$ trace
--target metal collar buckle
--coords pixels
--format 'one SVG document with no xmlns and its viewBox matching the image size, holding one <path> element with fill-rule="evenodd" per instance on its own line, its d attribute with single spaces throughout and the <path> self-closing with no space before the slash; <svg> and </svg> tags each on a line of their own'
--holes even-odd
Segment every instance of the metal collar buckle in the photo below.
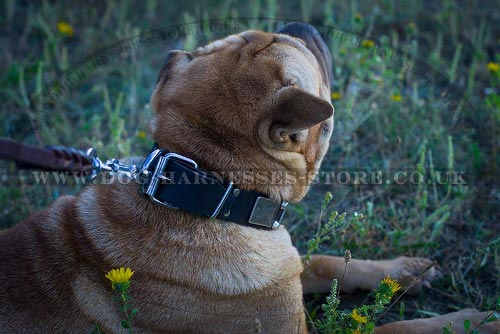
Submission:
<svg viewBox="0 0 500 334">
<path fill-rule="evenodd" d="M 168 203 L 161 201 L 156 198 L 156 192 L 158 187 L 162 180 L 171 181 L 170 179 L 163 175 L 164 172 L 169 160 L 173 159 L 188 163 L 195 168 L 198 168 L 197 163 L 194 161 L 186 157 L 179 154 L 173 153 L 168 153 L 162 156 L 163 150 L 156 149 L 147 157 L 143 165 L 142 170 L 143 176 L 150 177 L 150 181 L 143 186 L 143 191 L 153 202 L 166 207 L 176 210 L 180 208 L 175 207 Z M 159 155 L 159 159 L 155 169 L 151 176 L 147 174 L 152 173 L 148 170 Z"/>
<path fill-rule="evenodd" d="M 253 225 L 263 226 L 274 230 L 278 228 L 281 224 L 282 219 L 283 219 L 288 202 L 284 201 L 280 203 L 264 197 L 259 196 L 256 201 L 250 216 L 248 222 Z"/>
</svg>

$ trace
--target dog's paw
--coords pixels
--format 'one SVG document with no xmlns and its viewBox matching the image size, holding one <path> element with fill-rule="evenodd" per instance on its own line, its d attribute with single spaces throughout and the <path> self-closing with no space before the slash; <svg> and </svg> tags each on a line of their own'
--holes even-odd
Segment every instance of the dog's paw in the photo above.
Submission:
<svg viewBox="0 0 500 334">
<path fill-rule="evenodd" d="M 387 275 L 396 280 L 402 285 L 403 289 L 409 286 L 411 286 L 407 292 L 408 295 L 416 294 L 421 288 L 423 286 L 429 287 L 432 280 L 440 276 L 440 272 L 436 266 L 431 267 L 432 261 L 424 258 L 402 256 L 392 260 L 381 261 L 384 268 L 384 274 Z M 430 267 L 425 274 L 420 278 L 424 271 Z"/>
</svg>

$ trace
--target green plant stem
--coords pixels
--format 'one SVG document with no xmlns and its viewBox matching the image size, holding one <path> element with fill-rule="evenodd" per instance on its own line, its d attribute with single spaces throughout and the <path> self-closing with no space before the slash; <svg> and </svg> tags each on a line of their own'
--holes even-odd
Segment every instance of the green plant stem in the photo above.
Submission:
<svg viewBox="0 0 500 334">
<path fill-rule="evenodd" d="M 472 333 L 487 322 L 490 317 L 498 310 L 496 309 L 487 314 L 480 323 L 473 328 L 469 331 L 466 333 L 468 334 Z"/>
<path fill-rule="evenodd" d="M 343 273 L 338 285 L 337 294 L 337 300 L 339 297 L 339 295 L 342 284 L 344 279 L 348 264 L 348 262 L 345 262 L 345 265 Z"/>
<path fill-rule="evenodd" d="M 127 310 L 127 304 L 128 299 L 124 291 L 121 293 L 121 297 L 124 303 L 124 312 L 126 316 L 126 321 L 128 326 L 127 330 L 129 334 L 132 334 L 133 332 L 131 328 L 131 319 Z"/>
</svg>

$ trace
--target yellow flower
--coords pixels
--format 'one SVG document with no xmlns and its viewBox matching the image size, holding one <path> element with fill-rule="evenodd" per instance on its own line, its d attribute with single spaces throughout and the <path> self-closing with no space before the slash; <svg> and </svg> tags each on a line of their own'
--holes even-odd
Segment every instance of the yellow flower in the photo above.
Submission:
<svg viewBox="0 0 500 334">
<path fill-rule="evenodd" d="M 137 136 L 137 137 L 141 139 L 145 139 L 146 138 L 146 134 L 145 131 L 138 131 Z"/>
<path fill-rule="evenodd" d="M 131 277 L 134 273 L 130 268 L 126 268 L 122 267 L 117 269 L 112 269 L 104 276 L 112 282 L 112 286 L 114 290 L 114 288 L 115 284 L 119 284 L 128 283 Z"/>
<path fill-rule="evenodd" d="M 382 281 L 382 283 L 387 284 L 391 289 L 392 293 L 394 293 L 401 289 L 401 285 L 395 280 L 387 276 Z"/>
<path fill-rule="evenodd" d="M 489 62 L 486 66 L 488 70 L 492 71 L 490 72 L 495 72 L 495 73 L 500 71 L 500 64 L 493 62 Z"/>
<path fill-rule="evenodd" d="M 374 46 L 375 46 L 375 42 L 371 40 L 363 40 L 361 44 L 361 46 L 366 48 L 370 48 Z"/>
<path fill-rule="evenodd" d="M 397 93 L 395 93 L 391 95 L 391 99 L 396 102 L 400 102 L 402 99 L 402 98 L 401 94 Z"/>
<path fill-rule="evenodd" d="M 74 34 L 74 30 L 72 26 L 67 22 L 62 21 L 57 23 L 57 30 L 63 35 L 67 36 L 71 36 Z"/>
<path fill-rule="evenodd" d="M 354 309 L 351 315 L 354 320 L 359 323 L 365 323 L 367 322 L 367 318 L 368 317 L 360 315 L 356 309 Z"/>
<path fill-rule="evenodd" d="M 359 327 L 357 328 L 356 329 L 353 333 L 354 334 L 361 334 L 361 330 Z"/>
<path fill-rule="evenodd" d="M 338 100 L 342 97 L 340 92 L 334 91 L 336 92 L 332 92 L 331 95 L 331 99 L 334 100 Z"/>
<path fill-rule="evenodd" d="M 407 31 L 410 33 L 414 33 L 416 29 L 416 24 L 413 22 L 409 22 L 407 26 Z"/>
</svg>

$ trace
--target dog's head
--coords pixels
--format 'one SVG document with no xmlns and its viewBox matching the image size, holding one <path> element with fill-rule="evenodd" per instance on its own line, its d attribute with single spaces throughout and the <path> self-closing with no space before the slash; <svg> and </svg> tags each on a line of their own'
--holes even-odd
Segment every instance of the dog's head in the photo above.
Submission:
<svg viewBox="0 0 500 334">
<path fill-rule="evenodd" d="M 160 74 L 150 102 L 155 114 L 150 126 L 153 138 L 161 147 L 184 155 L 196 161 L 204 169 L 220 173 L 243 189 L 264 192 L 276 200 L 299 201 L 304 196 L 327 150 L 333 126 L 333 108 L 330 102 L 331 68 L 331 56 L 319 34 L 312 26 L 292 22 L 275 34 L 258 31 L 248 31 L 219 40 L 192 52 L 170 51 Z"/>
</svg>

